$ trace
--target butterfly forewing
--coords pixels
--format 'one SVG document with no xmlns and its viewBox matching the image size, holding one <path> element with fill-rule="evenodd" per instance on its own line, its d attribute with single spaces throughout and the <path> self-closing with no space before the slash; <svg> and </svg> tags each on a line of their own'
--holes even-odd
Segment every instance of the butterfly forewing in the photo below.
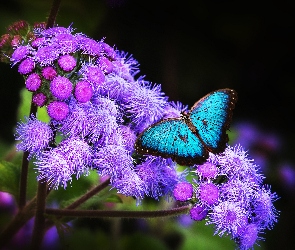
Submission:
<svg viewBox="0 0 295 250">
<path fill-rule="evenodd" d="M 165 158 L 171 158 L 178 163 L 182 165 L 191 165 L 201 163 L 205 161 L 208 156 L 208 153 L 205 148 L 201 141 L 195 135 L 181 118 L 174 119 L 167 119 L 157 123 L 151 126 L 144 131 L 140 134 L 136 141 L 135 147 L 137 151 L 142 154 L 148 154 L 157 155 L 161 156 Z"/>
<path fill-rule="evenodd" d="M 197 135 L 204 143 L 210 152 L 217 153 L 221 152 L 225 149 L 228 138 L 226 131 L 229 127 L 231 120 L 234 107 L 237 100 L 237 95 L 235 91 L 230 89 L 222 89 L 210 93 L 195 103 L 190 112 L 189 115 L 191 123 L 193 124 L 197 131 Z"/>
</svg>

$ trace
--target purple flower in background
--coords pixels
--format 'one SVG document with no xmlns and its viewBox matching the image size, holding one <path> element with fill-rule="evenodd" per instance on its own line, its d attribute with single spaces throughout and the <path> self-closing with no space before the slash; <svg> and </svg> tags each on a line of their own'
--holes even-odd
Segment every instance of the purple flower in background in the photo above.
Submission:
<svg viewBox="0 0 295 250">
<path fill-rule="evenodd" d="M 279 168 L 279 176 L 283 185 L 283 187 L 291 190 L 292 191 L 294 190 L 295 186 L 295 167 L 290 163 L 283 163 Z"/>
</svg>

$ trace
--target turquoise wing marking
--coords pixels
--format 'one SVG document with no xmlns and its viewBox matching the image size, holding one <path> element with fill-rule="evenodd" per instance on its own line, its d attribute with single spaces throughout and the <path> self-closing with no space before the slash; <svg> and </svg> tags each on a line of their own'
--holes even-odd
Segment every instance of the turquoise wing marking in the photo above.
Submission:
<svg viewBox="0 0 295 250">
<path fill-rule="evenodd" d="M 153 125 L 148 128 L 140 134 L 136 141 L 135 146 L 137 152 L 144 154 L 158 155 L 166 158 L 170 157 L 171 158 L 178 163 L 182 165 L 192 165 L 196 163 L 203 162 L 208 157 L 208 153 L 205 148 L 201 141 L 190 129 L 183 119 L 179 118 L 180 119 L 170 119 L 164 120 Z"/>
<path fill-rule="evenodd" d="M 196 129 L 197 133 L 199 137 L 205 144 L 209 151 L 216 153 L 220 152 L 224 150 L 228 141 L 228 137 L 226 131 L 229 127 L 231 120 L 234 107 L 237 100 L 237 95 L 235 91 L 230 89 L 222 89 L 214 92 L 210 93 L 195 103 L 188 115 L 192 124 Z"/>
</svg>

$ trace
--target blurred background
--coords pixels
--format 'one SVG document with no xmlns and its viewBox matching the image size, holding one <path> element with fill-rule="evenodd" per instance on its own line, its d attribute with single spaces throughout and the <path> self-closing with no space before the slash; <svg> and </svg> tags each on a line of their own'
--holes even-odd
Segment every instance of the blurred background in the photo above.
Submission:
<svg viewBox="0 0 295 250">
<path fill-rule="evenodd" d="M 249 152 L 250 156 L 261 166 L 266 177 L 266 181 L 281 198 L 275 202 L 275 207 L 281 211 L 278 224 L 270 231 L 263 235 L 266 239 L 258 249 L 292 249 L 295 244 L 295 198 L 295 163 L 294 102 L 295 97 L 294 66 L 294 26 L 295 22 L 294 9 L 291 1 L 278 2 L 220 1 L 213 0 L 205 1 L 178 1 L 140 0 L 82 0 L 63 0 L 57 20 L 59 26 L 73 26 L 77 32 L 82 32 L 93 38 L 99 40 L 105 37 L 105 42 L 131 54 L 140 64 L 140 75 L 145 75 L 146 80 L 163 85 L 162 89 L 169 97 L 170 101 L 179 101 L 190 106 L 205 94 L 220 88 L 234 88 L 238 93 L 239 99 L 234 112 L 232 128 L 233 136 L 232 143 L 241 143 Z M 17 73 L 17 69 L 1 62 L 0 67 L 0 101 L 1 127 L 0 132 L 1 148 L 14 142 L 13 129 L 17 121 L 17 108 L 20 101 L 20 91 L 24 85 L 23 78 Z M 213 230 L 183 222 L 183 229 L 172 230 L 166 235 L 155 233 L 150 235 L 159 237 L 159 247 L 154 249 L 214 249 L 208 242 L 220 240 L 218 236 L 212 236 Z M 30 23 L 46 21 L 51 5 L 51 1 L 26 0 L 11 0 L 0 3 L 0 35 L 4 34 L 8 25 L 22 19 Z M 130 243 L 135 236 L 134 231 L 140 232 L 139 227 L 145 233 L 140 236 L 136 235 L 137 239 L 147 234 L 146 224 L 156 224 L 164 221 L 144 221 L 140 223 L 130 220 L 120 224 L 120 228 L 128 235 Z M 107 222 L 93 220 L 80 220 L 80 227 L 93 233 L 101 227 L 107 230 L 115 230 L 120 222 L 112 221 L 113 229 L 106 226 Z M 218 243 L 221 249 L 234 249 L 234 243 L 224 244 Z M 193 239 L 199 237 L 205 240 L 198 245 Z M 178 219 L 174 219 L 170 227 L 175 227 L 175 223 L 180 223 Z M 100 235 L 101 243 L 105 239 Z"/>
</svg>

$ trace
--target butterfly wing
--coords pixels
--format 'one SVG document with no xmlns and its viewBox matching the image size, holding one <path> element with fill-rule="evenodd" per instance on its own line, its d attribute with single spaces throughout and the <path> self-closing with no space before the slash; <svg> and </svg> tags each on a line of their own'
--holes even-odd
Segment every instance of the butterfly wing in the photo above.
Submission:
<svg viewBox="0 0 295 250">
<path fill-rule="evenodd" d="M 204 143 L 206 147 L 210 152 L 217 153 L 222 152 L 225 148 L 228 141 L 228 135 L 226 134 L 226 130 L 229 129 L 230 124 L 234 107 L 237 100 L 237 94 L 234 90 L 230 89 L 222 89 L 212 92 L 205 96 L 193 105 L 188 115 L 190 121 L 197 130 L 196 134 Z"/>
<path fill-rule="evenodd" d="M 163 120 L 149 127 L 139 135 L 136 141 L 135 146 L 136 151 L 141 154 L 147 154 L 152 155 L 161 156 L 165 158 L 171 158 L 179 164 L 184 165 L 202 164 L 208 157 L 208 153 L 200 139 L 196 137 L 184 120 L 180 118 L 172 118 Z"/>
</svg>

